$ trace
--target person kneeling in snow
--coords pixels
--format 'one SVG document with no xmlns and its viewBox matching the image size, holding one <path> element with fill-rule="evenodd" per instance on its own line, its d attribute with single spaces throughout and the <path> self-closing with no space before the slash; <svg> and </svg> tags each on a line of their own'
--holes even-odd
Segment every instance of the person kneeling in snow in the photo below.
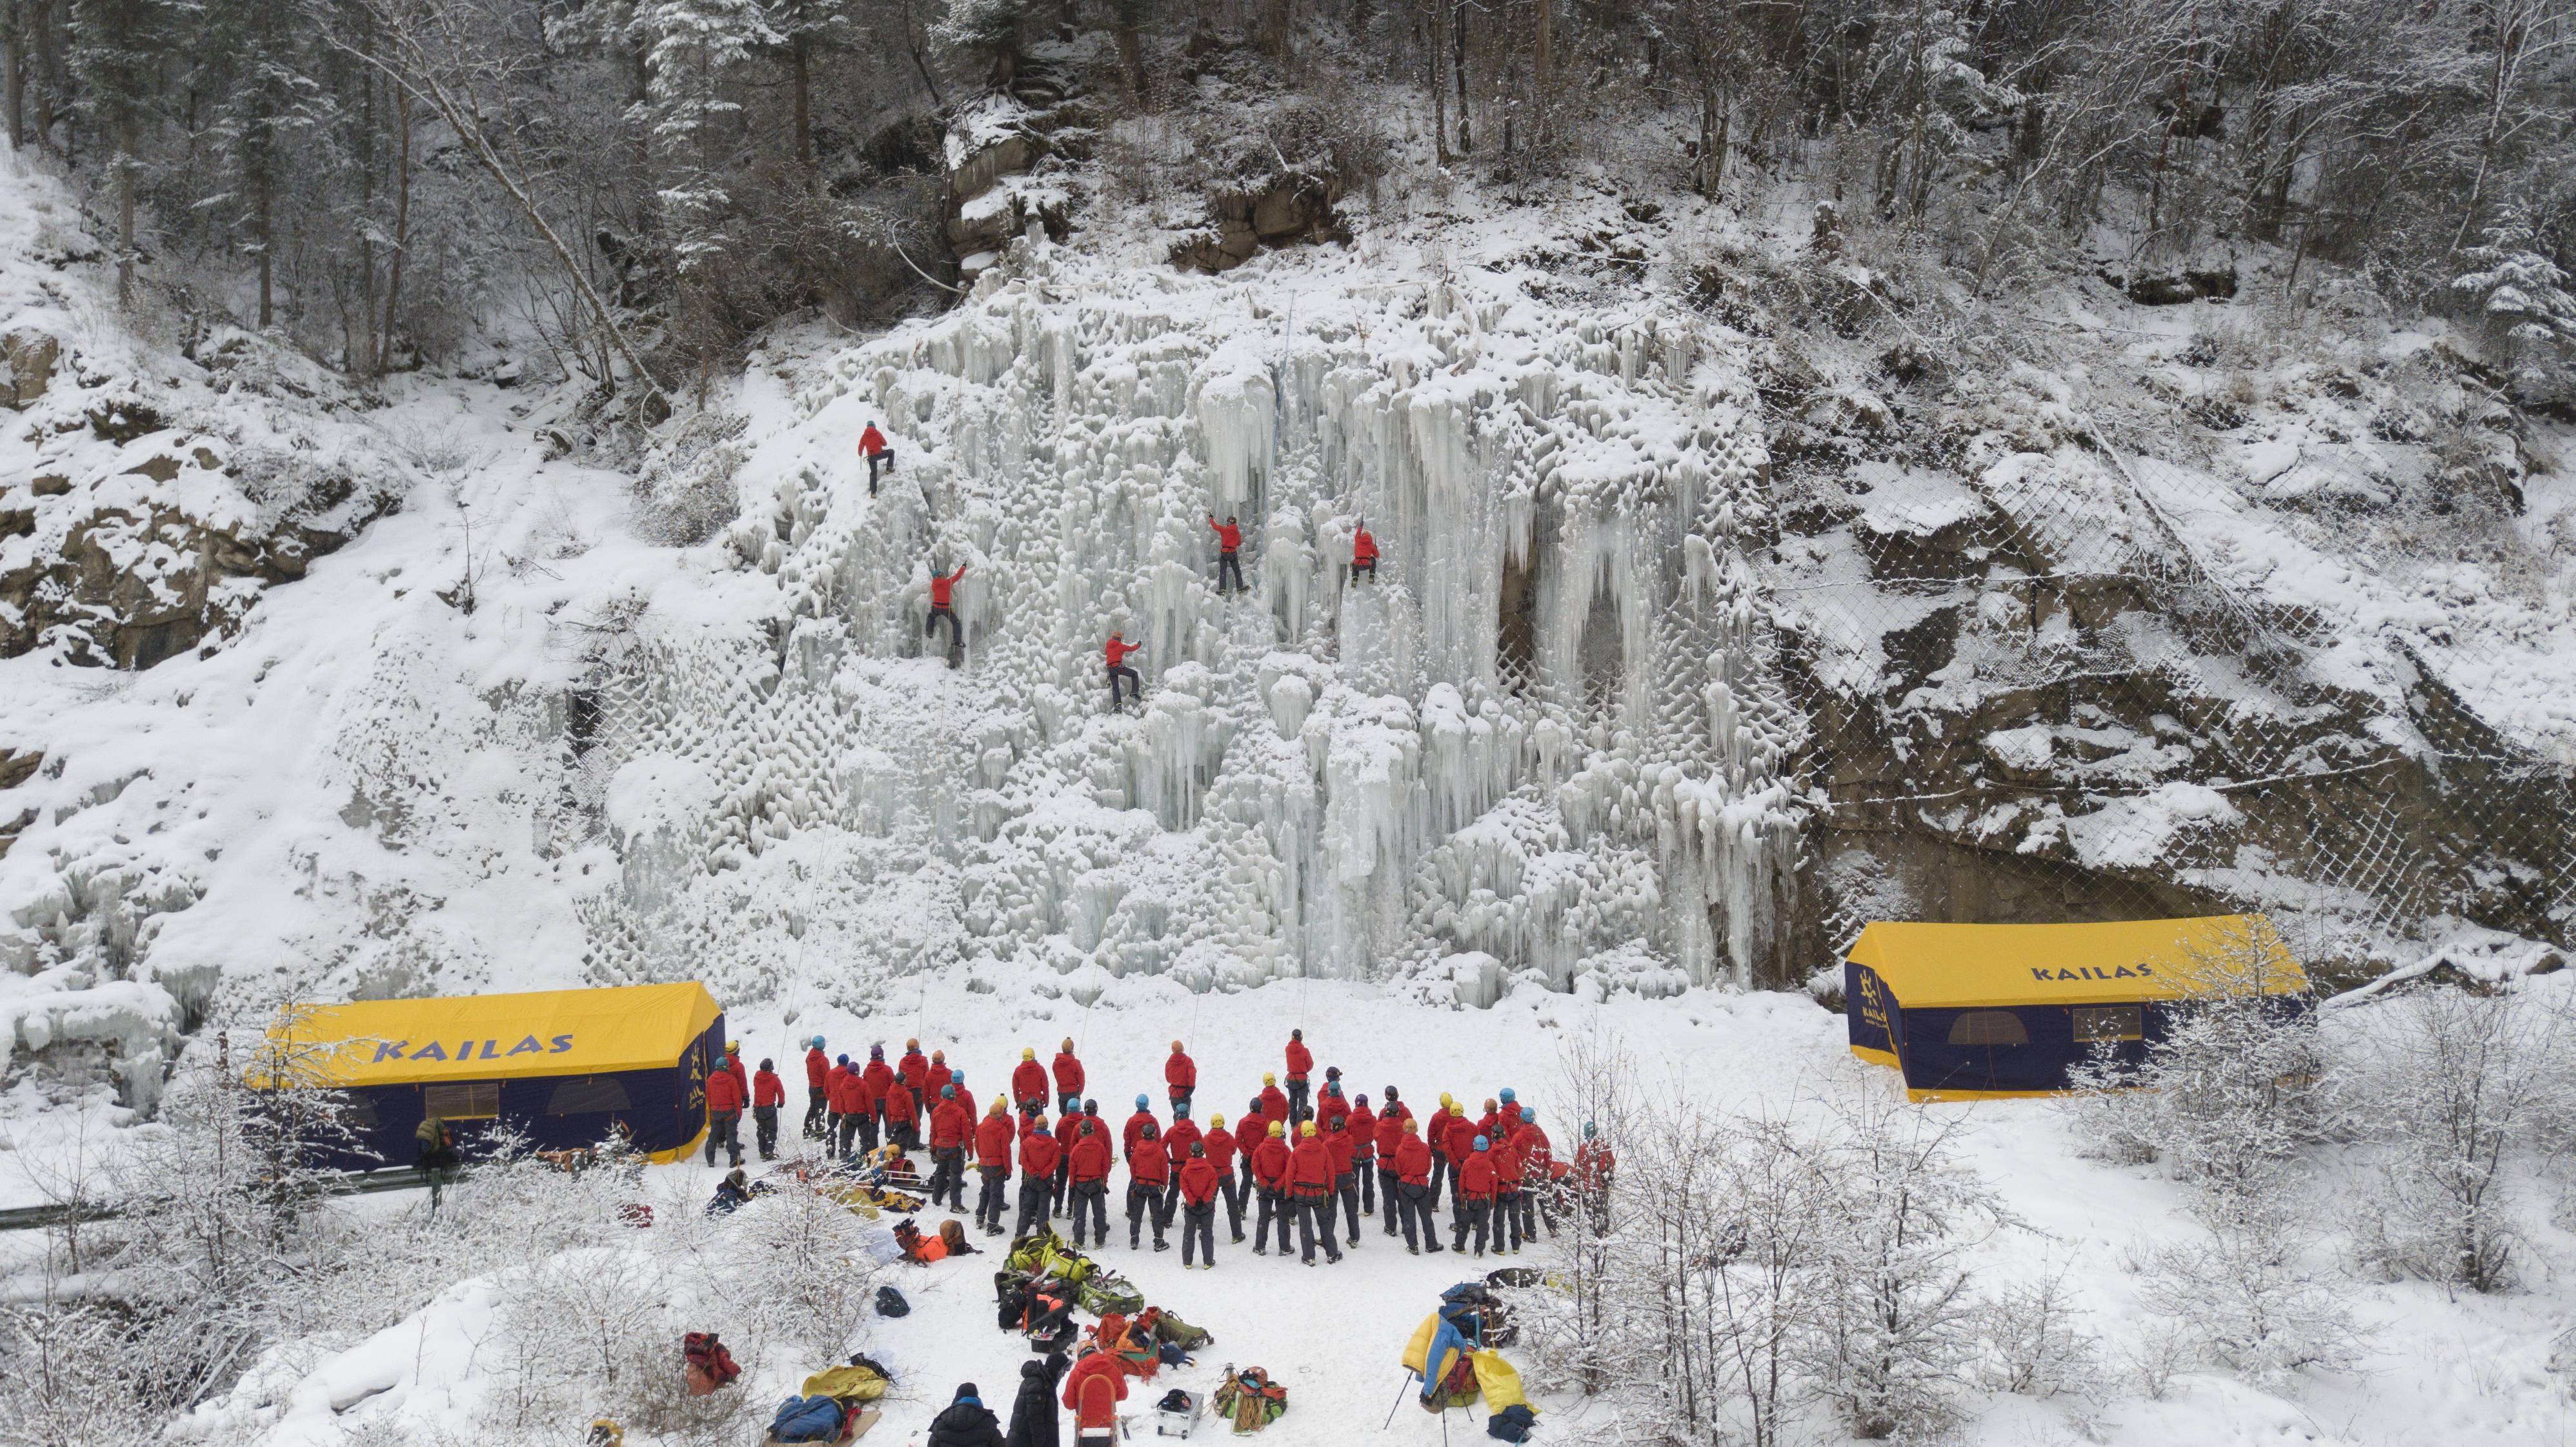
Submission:
<svg viewBox="0 0 2576 1447">
<path fill-rule="evenodd" d="M 1006 1447 L 999 1422 L 994 1413 L 983 1405 L 975 1384 L 961 1383 L 951 1404 L 934 1419 L 924 1447 Z"/>
</svg>

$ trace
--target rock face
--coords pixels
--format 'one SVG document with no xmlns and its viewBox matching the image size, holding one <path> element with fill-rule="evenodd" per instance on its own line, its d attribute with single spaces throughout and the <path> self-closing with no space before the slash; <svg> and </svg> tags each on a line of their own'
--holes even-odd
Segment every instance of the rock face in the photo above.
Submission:
<svg viewBox="0 0 2576 1447">
<path fill-rule="evenodd" d="M 1173 265 L 1209 273 L 1226 271 L 1247 261 L 1262 247 L 1348 239 L 1334 209 L 1340 197 L 1337 185 L 1303 174 L 1280 175 L 1257 189 L 1221 192 L 1210 200 L 1211 226 L 1174 244 L 1169 255 Z"/>
<path fill-rule="evenodd" d="M 952 121 L 946 143 L 948 182 L 946 237 L 953 255 L 968 262 L 996 255 L 1035 223 L 1056 241 L 1068 237 L 1074 198 L 1069 166 L 1089 156 L 1098 117 L 1070 79 L 1071 69 L 1039 59 L 1023 59 L 1013 71 L 1006 86 L 969 105 Z M 970 276 L 982 266 L 968 265 Z"/>
</svg>

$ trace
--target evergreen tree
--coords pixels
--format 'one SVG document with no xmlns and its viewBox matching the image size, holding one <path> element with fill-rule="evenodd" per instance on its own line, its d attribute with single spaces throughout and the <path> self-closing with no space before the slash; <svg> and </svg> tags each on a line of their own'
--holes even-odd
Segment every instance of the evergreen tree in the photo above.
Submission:
<svg viewBox="0 0 2576 1447">
<path fill-rule="evenodd" d="M 647 56 L 650 80 L 640 119 L 647 131 L 659 178 L 656 194 L 679 283 L 673 321 L 679 340 L 695 354 L 699 368 L 699 402 L 703 405 L 715 340 L 714 293 L 718 272 L 745 240 L 734 190 L 742 138 L 735 81 L 738 74 L 763 48 L 781 42 L 755 0 L 655 0 L 638 11 L 637 24 L 652 38 Z"/>
<path fill-rule="evenodd" d="M 116 195 L 119 303 L 131 306 L 136 260 L 136 209 L 145 164 L 142 152 L 145 131 L 160 101 L 162 60 L 172 47 L 181 7 L 172 0 L 71 0 L 69 64 L 79 89 L 79 112 L 111 150 L 110 173 Z"/>
</svg>

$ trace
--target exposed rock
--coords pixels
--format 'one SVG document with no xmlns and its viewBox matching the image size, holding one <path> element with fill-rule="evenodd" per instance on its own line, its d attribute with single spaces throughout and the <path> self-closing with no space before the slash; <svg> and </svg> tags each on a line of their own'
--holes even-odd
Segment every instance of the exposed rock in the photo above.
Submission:
<svg viewBox="0 0 2576 1447">
<path fill-rule="evenodd" d="M 43 398 L 62 354 L 60 344 L 54 337 L 38 333 L 15 333 L 0 338 L 0 386 L 0 401 L 18 409 L 23 409 Z"/>
<path fill-rule="evenodd" d="M 1282 246 L 1306 242 L 1347 240 L 1347 234 L 1333 208 L 1339 198 L 1338 187 L 1313 177 L 1292 174 L 1278 177 L 1256 190 L 1223 191 L 1210 199 L 1211 225 L 1176 240 L 1168 254 L 1173 265 L 1212 273 L 1226 271 L 1250 259 L 1261 246 Z"/>
</svg>

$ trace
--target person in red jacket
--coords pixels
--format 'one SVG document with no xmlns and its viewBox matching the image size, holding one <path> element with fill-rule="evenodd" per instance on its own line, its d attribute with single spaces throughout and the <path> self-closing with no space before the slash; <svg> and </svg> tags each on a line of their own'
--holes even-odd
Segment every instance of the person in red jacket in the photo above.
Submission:
<svg viewBox="0 0 2576 1447">
<path fill-rule="evenodd" d="M 803 1122 L 802 1135 L 807 1139 L 832 1139 L 825 1134 L 830 1111 L 830 1072 L 832 1063 L 825 1054 L 822 1036 L 809 1037 L 805 1061 L 808 1090 L 808 1108 Z"/>
<path fill-rule="evenodd" d="M 917 1091 L 924 1088 L 930 1065 L 930 1061 L 923 1053 L 918 1039 L 907 1039 L 904 1053 L 896 1064 L 895 1069 L 906 1078 L 907 1084 Z"/>
<path fill-rule="evenodd" d="M 1370 1097 L 1363 1092 L 1357 1099 L 1347 1118 L 1345 1128 L 1351 1135 L 1353 1171 L 1358 1188 L 1362 1215 L 1377 1215 L 1375 1114 L 1370 1107 Z"/>
<path fill-rule="evenodd" d="M 1301 1114 L 1309 1108 L 1309 1095 L 1308 1078 L 1313 1068 L 1313 1056 L 1302 1040 L 1302 1029 L 1293 1029 L 1291 1039 L 1285 1049 L 1288 1101 Z"/>
<path fill-rule="evenodd" d="M 1045 1068 L 1038 1062 L 1034 1048 L 1024 1048 L 1019 1065 L 1015 1067 L 1012 1075 L 1010 1093 L 1014 1103 L 1023 1107 L 1035 1101 L 1042 1106 L 1048 1099 L 1048 1080 Z"/>
<path fill-rule="evenodd" d="M 1553 1160 L 1551 1141 L 1537 1123 L 1534 1109 L 1524 1105 L 1520 1110 L 1521 1123 L 1515 1141 L 1522 1160 L 1523 1177 L 1522 1236 L 1525 1243 L 1536 1241 L 1539 1223 L 1543 1222 L 1551 1240 L 1556 1234 L 1556 1201 L 1558 1182 L 1565 1168 Z"/>
<path fill-rule="evenodd" d="M 1276 1073 L 1265 1073 L 1259 1100 L 1261 1112 L 1267 1122 L 1285 1125 L 1292 1123 L 1292 1110 L 1290 1097 L 1279 1089 Z"/>
<path fill-rule="evenodd" d="M 1471 1226 L 1476 1240 L 1475 1255 L 1480 1258 L 1484 1255 L 1497 1178 L 1487 1139 L 1479 1134 L 1471 1139 L 1470 1150 L 1459 1170 L 1462 1210 L 1454 1224 L 1451 1250 L 1463 1253 Z"/>
<path fill-rule="evenodd" d="M 1218 1176 L 1218 1188 L 1228 1208 L 1232 1244 L 1241 1244 L 1245 1238 L 1242 1228 L 1243 1190 L 1234 1173 L 1234 1157 L 1237 1147 L 1236 1137 L 1225 1128 L 1225 1117 L 1220 1113 L 1212 1115 L 1210 1125 L 1200 1140 L 1206 1157 Z"/>
<path fill-rule="evenodd" d="M 1520 1230 L 1524 1169 L 1517 1136 L 1507 1131 L 1490 1137 L 1489 1157 L 1496 1176 L 1492 1222 L 1493 1244 L 1497 1255 L 1517 1255 L 1523 1243 Z"/>
<path fill-rule="evenodd" d="M 1107 677 L 1112 694 L 1112 711 L 1121 711 L 1121 680 L 1125 682 L 1128 694 L 1141 704 L 1141 677 L 1135 668 L 1125 665 L 1124 660 L 1128 655 L 1140 650 L 1141 646 L 1125 642 L 1121 631 L 1113 630 L 1104 644 Z"/>
<path fill-rule="evenodd" d="M 1462 1172 L 1465 1161 L 1473 1152 L 1473 1143 L 1478 1134 L 1472 1121 L 1465 1116 L 1465 1103 L 1453 1101 L 1438 1124 L 1437 1145 L 1445 1161 L 1451 1183 L 1453 1224 L 1462 1219 L 1465 1208 L 1464 1182 Z"/>
<path fill-rule="evenodd" d="M 1202 1131 L 1189 1117 L 1185 1108 L 1175 1105 L 1172 1123 L 1163 1130 L 1162 1138 L 1172 1170 L 1164 1206 L 1167 1219 L 1176 1211 L 1179 1197 L 1179 1172 L 1190 1156 L 1191 1149 L 1202 1141 Z"/>
<path fill-rule="evenodd" d="M 843 1117 L 844 1081 L 854 1073 L 845 1052 L 826 1071 L 824 1077 L 825 1101 L 828 1113 L 824 1138 L 828 1153 L 846 1154 L 841 1144 L 844 1124 Z"/>
<path fill-rule="evenodd" d="M 894 464 L 894 456 L 886 439 L 875 422 L 870 421 L 859 439 L 858 449 L 868 462 L 870 495 L 874 496 L 878 493 L 880 468 L 890 471 Z"/>
<path fill-rule="evenodd" d="M 1015 1240 L 1031 1236 L 1050 1219 L 1053 1185 L 1064 1154 L 1041 1114 L 1030 1132 L 1022 1140 L 1020 1150 L 1022 1176 L 1019 1217 L 1013 1235 Z"/>
<path fill-rule="evenodd" d="M 935 1167 L 930 1185 L 930 1201 L 934 1206 L 946 1201 L 951 1214 L 963 1213 L 963 1181 L 966 1152 L 975 1135 L 975 1121 L 957 1099 L 954 1084 L 941 1087 L 939 1103 L 930 1113 L 930 1147 Z"/>
<path fill-rule="evenodd" d="M 938 1098 L 943 1088 L 953 1081 L 953 1073 L 945 1061 L 944 1050 L 933 1050 L 925 1068 L 912 1076 L 915 1081 L 921 1082 L 928 1098 Z"/>
<path fill-rule="evenodd" d="M 878 1102 L 888 1141 L 910 1151 L 921 1149 L 918 1134 L 919 1103 L 912 1089 L 911 1079 L 906 1072 L 898 1070 Z"/>
<path fill-rule="evenodd" d="M 720 1144 L 728 1151 L 730 1166 L 739 1167 L 743 1160 L 743 1151 L 738 1136 L 740 1118 L 746 1102 L 744 1086 L 731 1072 L 720 1067 L 709 1073 L 703 1090 L 707 1114 L 707 1140 L 706 1163 L 712 1167 Z"/>
<path fill-rule="evenodd" d="M 1350 582 L 1355 584 L 1360 575 L 1365 573 L 1374 581 L 1379 549 L 1363 518 L 1354 536 L 1352 560 L 1350 567 Z"/>
<path fill-rule="evenodd" d="M 1349 1245 L 1358 1246 L 1358 1202 L 1354 1168 L 1356 1143 L 1347 1129 L 1347 1112 L 1328 1116 L 1319 1135 L 1332 1166 L 1332 1198 L 1327 1200 L 1321 1218 L 1323 1231 L 1329 1242 L 1333 1225 L 1333 1200 L 1338 1200 L 1345 1210 Z"/>
<path fill-rule="evenodd" d="M 1394 1155 L 1399 1203 L 1396 1213 L 1400 1219 L 1409 1254 L 1419 1255 L 1423 1246 L 1435 1254 L 1442 1250 L 1435 1221 L 1432 1176 L 1434 1153 L 1421 1137 L 1417 1121 L 1403 1118 Z M 1417 1223 L 1422 1243 L 1416 1241 Z"/>
<path fill-rule="evenodd" d="M 1126 1375 L 1114 1353 L 1091 1346 L 1066 1376 L 1062 1396 L 1063 1405 L 1068 1409 L 1077 1409 L 1079 1397 L 1085 1384 L 1094 1377 L 1105 1379 L 1114 1387 L 1116 1399 L 1122 1401 L 1127 1397 Z"/>
<path fill-rule="evenodd" d="M 1059 1051 L 1052 1060 L 1052 1072 L 1058 1095 L 1058 1108 L 1064 1112 L 1073 1112 L 1081 1101 L 1086 1078 L 1083 1066 L 1074 1053 L 1074 1040 L 1067 1038 L 1061 1041 Z"/>
<path fill-rule="evenodd" d="M 1609 1197 L 1615 1172 L 1615 1156 L 1607 1144 L 1599 1140 L 1594 1122 L 1586 1121 L 1574 1157 L 1570 1179 L 1573 1191 L 1596 1235 L 1606 1235 L 1609 1221 Z"/>
<path fill-rule="evenodd" d="M 1184 1052 L 1183 1042 L 1175 1039 L 1165 1063 L 1165 1073 L 1168 1095 L 1176 1114 L 1186 1115 L 1191 1106 L 1197 1081 L 1196 1067 L 1190 1056 Z"/>
<path fill-rule="evenodd" d="M 974 1152 L 980 1184 L 975 1219 L 988 1236 L 999 1236 L 1004 1230 L 1002 1220 L 1006 1199 L 1006 1184 L 1011 1173 L 1014 1127 L 1004 1102 L 996 1097 L 975 1130 Z"/>
<path fill-rule="evenodd" d="M 1151 1111 L 1148 1096 L 1140 1093 L 1135 1098 L 1135 1110 L 1123 1124 L 1121 1139 L 1122 1156 L 1131 1157 L 1135 1154 L 1139 1137 L 1157 1127 L 1157 1122 Z"/>
<path fill-rule="evenodd" d="M 1253 1181 L 1253 1155 L 1262 1140 L 1266 1139 L 1271 1118 L 1267 1114 L 1262 1100 L 1257 1097 L 1250 1100 L 1246 1113 L 1234 1133 L 1236 1145 L 1241 1157 L 1240 1189 L 1250 1191 Z"/>
<path fill-rule="evenodd" d="M 1078 1141 L 1083 1120 L 1080 1104 L 1077 1099 L 1061 1113 L 1054 1128 L 1054 1134 L 1062 1153 L 1057 1168 L 1053 1191 L 1054 1211 L 1063 1212 L 1069 1197 L 1069 1157 L 1073 1144 Z"/>
<path fill-rule="evenodd" d="M 762 1160 L 775 1160 L 778 1132 L 778 1114 L 786 1099 L 783 1083 L 775 1071 L 773 1060 L 764 1058 L 753 1076 L 752 1103 L 757 1146 Z"/>
<path fill-rule="evenodd" d="M 1148 1217 L 1152 1221 L 1156 1251 L 1168 1250 L 1165 1198 L 1172 1179 L 1170 1159 L 1155 1122 L 1148 1116 L 1141 1134 L 1132 1143 L 1126 1157 L 1130 1177 L 1127 1198 L 1127 1218 L 1130 1229 L 1130 1250 L 1140 1249 L 1140 1226 Z"/>
<path fill-rule="evenodd" d="M 1220 550 L 1217 590 L 1221 597 L 1227 592 L 1226 579 L 1232 576 L 1235 592 L 1248 591 L 1244 582 L 1239 560 L 1241 533 L 1236 517 L 1229 515 L 1221 525 L 1210 512 L 1207 516 L 1207 523 L 1218 538 Z"/>
<path fill-rule="evenodd" d="M 1114 1160 L 1112 1147 L 1097 1123 L 1084 1117 L 1079 1124 L 1079 1133 L 1067 1154 L 1068 1190 L 1073 1219 L 1072 1245 L 1078 1250 L 1083 1245 L 1086 1216 L 1094 1222 L 1093 1239 L 1097 1246 L 1106 1246 L 1106 1182 Z"/>
<path fill-rule="evenodd" d="M 1251 1170 L 1259 1206 L 1254 1249 L 1256 1255 L 1265 1255 L 1274 1222 L 1281 1255 L 1288 1250 L 1290 1230 L 1287 1199 L 1292 1154 L 1281 1122 L 1271 1120 L 1265 1127 L 1266 1133 L 1250 1154 Z"/>
<path fill-rule="evenodd" d="M 1214 1268 L 1213 1220 L 1223 1172 L 1211 1160 L 1204 1140 L 1192 1144 L 1176 1175 L 1181 1204 L 1183 1268 L 1191 1269 L 1194 1244 L 1205 1268 Z"/>
<path fill-rule="evenodd" d="M 1378 1182 L 1384 1205 L 1380 1218 L 1385 1234 L 1391 1237 L 1399 1232 L 1399 1219 L 1410 1208 L 1400 1195 L 1401 1173 L 1398 1164 L 1398 1154 L 1411 1122 L 1409 1117 L 1397 1114 L 1395 1102 L 1389 1101 L 1389 1110 L 1377 1116 L 1373 1130 Z"/>
<path fill-rule="evenodd" d="M 861 1071 L 868 1116 L 861 1126 L 861 1135 L 867 1149 L 872 1152 L 877 1148 L 882 1130 L 889 1126 L 885 1113 L 885 1100 L 894 1080 L 894 1070 L 885 1062 L 882 1044 L 871 1044 L 868 1061 Z"/>
<path fill-rule="evenodd" d="M 1312 1120 L 1301 1123 L 1298 1143 L 1292 1154 L 1289 1185 L 1292 1209 L 1296 1215 L 1303 1262 L 1313 1267 L 1316 1239 L 1319 1233 L 1328 1258 L 1337 1265 L 1342 1257 L 1335 1240 L 1331 1206 L 1334 1192 L 1334 1163 L 1332 1153 Z"/>
<path fill-rule="evenodd" d="M 945 619 L 951 629 L 951 649 L 962 647 L 962 632 L 952 604 L 954 586 L 967 570 L 968 564 L 961 562 L 953 572 L 943 575 L 934 571 L 929 578 L 929 596 L 930 606 L 925 629 L 925 638 L 934 636 L 940 622 Z"/>
<path fill-rule="evenodd" d="M 956 1089 L 956 1098 L 972 1120 L 978 1118 L 979 1107 L 977 1098 L 968 1086 L 966 1076 L 962 1069 L 951 1070 L 949 1082 Z"/>
<path fill-rule="evenodd" d="M 872 1138 L 874 1104 L 867 1092 L 864 1075 L 843 1057 L 836 1069 L 831 1091 L 833 1130 L 830 1146 L 831 1153 L 845 1161 L 852 1157 L 855 1143 L 865 1129 Z M 872 1140 L 867 1149 L 874 1150 Z"/>
</svg>

